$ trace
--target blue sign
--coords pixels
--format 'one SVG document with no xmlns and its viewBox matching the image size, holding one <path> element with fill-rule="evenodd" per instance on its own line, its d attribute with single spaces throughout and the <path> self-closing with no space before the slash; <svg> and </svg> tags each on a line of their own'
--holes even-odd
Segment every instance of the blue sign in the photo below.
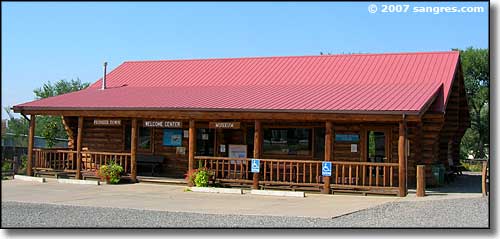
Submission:
<svg viewBox="0 0 500 239">
<path fill-rule="evenodd" d="M 331 176 L 332 166 L 331 162 L 322 162 L 322 176 Z"/>
<path fill-rule="evenodd" d="M 182 129 L 164 129 L 163 132 L 163 146 L 182 146 Z"/>
<path fill-rule="evenodd" d="M 260 171 L 260 160 L 258 159 L 252 159 L 251 162 L 251 172 L 254 173 L 259 173 Z"/>
<path fill-rule="evenodd" d="M 359 134 L 336 134 L 335 137 L 335 141 L 342 142 L 359 142 Z"/>
</svg>

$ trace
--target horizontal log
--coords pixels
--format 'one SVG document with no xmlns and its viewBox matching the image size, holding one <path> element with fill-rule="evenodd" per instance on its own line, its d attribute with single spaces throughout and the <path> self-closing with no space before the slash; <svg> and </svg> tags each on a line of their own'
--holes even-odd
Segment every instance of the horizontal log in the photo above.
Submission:
<svg viewBox="0 0 500 239">
<path fill-rule="evenodd" d="M 335 184 L 331 184 L 331 188 L 337 188 L 348 189 L 352 189 L 371 190 L 399 190 L 399 188 L 397 187 L 391 187 L 385 186 L 387 187 L 381 186 L 370 186 L 352 185 Z"/>
</svg>

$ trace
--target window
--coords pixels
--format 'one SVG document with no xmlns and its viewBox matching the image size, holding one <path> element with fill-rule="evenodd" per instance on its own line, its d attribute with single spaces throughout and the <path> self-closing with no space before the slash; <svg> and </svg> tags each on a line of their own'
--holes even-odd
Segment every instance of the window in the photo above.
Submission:
<svg viewBox="0 0 500 239">
<path fill-rule="evenodd" d="M 291 128 L 287 129 L 283 128 L 268 128 L 264 130 L 263 150 L 264 154 L 285 155 L 291 155 L 310 156 L 312 152 L 311 129 L 307 128 Z"/>
<path fill-rule="evenodd" d="M 142 151 L 151 149 L 151 137 L 152 133 L 151 132 L 151 128 L 138 127 L 138 150 L 142 150 Z M 131 150 L 131 125 L 129 124 L 124 124 L 124 139 L 123 137 L 124 143 L 124 150 Z"/>
<path fill-rule="evenodd" d="M 386 142 L 386 137 L 385 132 L 377 131 L 368 131 L 368 158 L 370 162 L 385 162 L 384 158 L 386 158 L 386 145 L 385 140 Z"/>
<path fill-rule="evenodd" d="M 124 149 L 126 150 L 130 150 L 131 148 L 131 126 L 129 125 L 124 125 L 124 143 L 125 145 Z"/>
<path fill-rule="evenodd" d="M 138 147 L 140 149 L 150 149 L 151 147 L 151 128 L 139 127 Z"/>
</svg>

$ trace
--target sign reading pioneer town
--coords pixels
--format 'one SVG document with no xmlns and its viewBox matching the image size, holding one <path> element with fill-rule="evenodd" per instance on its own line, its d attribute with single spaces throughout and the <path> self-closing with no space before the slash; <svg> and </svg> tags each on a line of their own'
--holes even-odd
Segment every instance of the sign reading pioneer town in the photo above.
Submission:
<svg viewBox="0 0 500 239">
<path fill-rule="evenodd" d="M 147 127 L 162 128 L 181 128 L 182 126 L 182 122 L 180 121 L 143 121 L 143 127 Z"/>
<path fill-rule="evenodd" d="M 111 119 L 94 119 L 93 124 L 96 126 L 120 126 L 121 124 L 121 120 Z"/>
<path fill-rule="evenodd" d="M 232 129 L 239 129 L 240 127 L 240 122 L 210 122 L 209 124 L 209 128 L 215 128 Z"/>
</svg>

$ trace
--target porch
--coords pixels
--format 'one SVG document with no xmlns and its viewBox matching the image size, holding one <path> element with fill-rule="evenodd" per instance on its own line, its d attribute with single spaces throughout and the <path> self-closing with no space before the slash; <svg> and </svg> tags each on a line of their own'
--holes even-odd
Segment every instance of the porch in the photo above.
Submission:
<svg viewBox="0 0 500 239">
<path fill-rule="evenodd" d="M 353 144 L 359 145 L 360 150 L 355 153 L 344 151 L 342 139 L 336 139 L 336 133 L 345 138 L 352 135 L 341 134 L 345 132 L 352 132 L 353 127 L 335 126 L 332 121 L 308 123 L 286 123 L 288 128 L 301 127 L 314 127 L 307 133 L 309 139 L 297 140 L 298 144 L 309 145 L 307 149 L 300 149 L 296 154 L 310 155 L 309 159 L 292 155 L 287 148 L 286 155 L 278 155 L 276 149 L 269 146 L 269 140 L 281 145 L 282 142 L 270 139 L 265 141 L 264 133 L 275 135 L 273 129 L 284 130 L 274 123 L 258 120 L 241 122 L 241 127 L 252 129 L 238 132 L 245 140 L 236 142 L 250 148 L 250 152 L 245 151 L 236 157 L 225 149 L 229 142 L 223 138 L 234 138 L 232 133 L 219 135 L 217 133 L 232 131 L 231 124 L 216 124 L 209 122 L 190 120 L 186 132 L 182 132 L 182 123 L 169 125 L 180 126 L 179 132 L 183 135 L 187 142 L 181 139 L 178 146 L 187 145 L 185 162 L 186 170 L 179 170 L 180 175 L 199 166 L 206 167 L 213 172 L 215 181 L 225 186 L 234 186 L 258 188 L 278 188 L 296 190 L 318 191 L 329 193 L 333 191 L 390 194 L 402 196 L 407 195 L 405 163 L 406 157 L 405 136 L 406 122 L 400 121 L 396 162 L 387 160 L 392 156 L 392 128 L 378 130 L 386 133 L 382 149 L 384 157 L 380 156 L 380 161 L 370 157 L 367 132 L 362 130 L 358 132 L 359 140 Z M 129 140 L 130 151 L 122 150 L 118 152 L 93 149 L 89 151 L 88 144 L 83 143 L 85 138 L 89 141 L 88 134 L 84 136 L 84 126 L 89 130 L 98 126 L 85 124 L 84 120 L 95 120 L 82 117 L 78 117 L 76 140 L 76 147 L 70 148 L 45 149 L 33 148 L 31 143 L 28 156 L 34 160 L 28 162 L 28 174 L 57 173 L 80 179 L 95 177 L 99 167 L 113 161 L 124 167 L 124 176 L 134 182 L 138 182 L 138 161 L 141 151 L 137 149 L 144 143 L 144 126 L 151 125 L 149 120 L 132 118 L 128 124 L 124 119 L 113 119 L 117 122 L 120 121 L 123 127 L 123 138 Z M 148 155 L 154 156 L 154 147 L 159 144 L 155 138 L 164 138 L 166 131 L 157 131 L 153 129 L 148 133 L 153 153 Z M 332 162 L 332 175 L 323 177 L 321 167 L 323 161 Z M 261 165 L 259 173 L 251 173 L 250 162 L 252 158 L 260 159 Z M 162 181 L 161 177 L 170 178 L 168 175 L 155 175 L 160 177 L 142 177 L 145 181 Z M 205 136 L 206 128 L 212 128 L 215 135 Z M 245 139 L 250 131 L 252 135 L 249 142 Z M 199 139 L 209 138 L 214 140 L 204 142 Z M 323 134 L 316 134 L 317 129 L 323 130 Z M 127 137 L 127 127 L 131 135 Z M 210 151 L 213 155 L 205 155 Z M 273 159 L 273 155 L 281 157 Z M 343 157 L 350 160 L 342 161 Z M 35 126 L 30 123 L 30 129 Z M 346 154 L 353 155 L 347 158 Z M 236 123 L 240 128 L 240 122 Z"/>
</svg>

